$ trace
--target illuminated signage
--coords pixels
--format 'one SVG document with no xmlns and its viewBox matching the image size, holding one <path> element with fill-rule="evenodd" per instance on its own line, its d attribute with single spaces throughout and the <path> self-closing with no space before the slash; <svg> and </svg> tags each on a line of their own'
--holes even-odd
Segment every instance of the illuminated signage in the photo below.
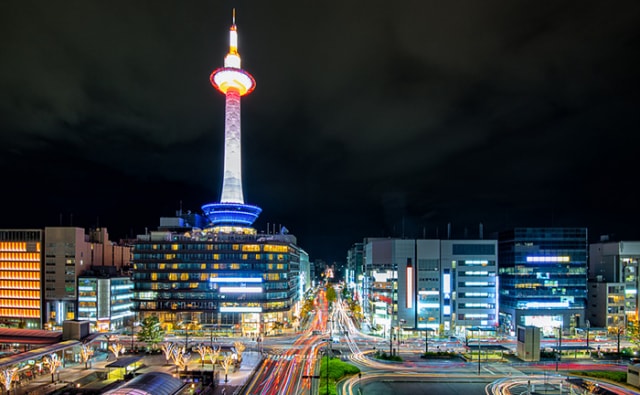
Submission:
<svg viewBox="0 0 640 395">
<path fill-rule="evenodd" d="M 236 277 L 214 277 L 209 279 L 210 282 L 221 283 L 230 283 L 232 282 L 237 283 L 235 282 L 244 283 L 261 283 L 263 278 L 259 277 L 252 277 L 248 278 Z"/>
<path fill-rule="evenodd" d="M 526 261 L 529 262 L 570 262 L 570 257 L 568 256 L 527 256 Z"/>
<path fill-rule="evenodd" d="M 262 312 L 262 308 L 260 307 L 220 307 L 220 312 L 241 312 L 254 313 L 258 313 Z"/>
<path fill-rule="evenodd" d="M 263 288 L 259 287 L 235 287 L 223 286 L 218 290 L 222 293 L 261 293 Z"/>
<path fill-rule="evenodd" d="M 407 285 L 406 290 L 406 308 L 411 309 L 414 295 L 413 286 L 413 269 L 410 263 L 407 265 L 406 272 L 406 281 Z"/>
</svg>

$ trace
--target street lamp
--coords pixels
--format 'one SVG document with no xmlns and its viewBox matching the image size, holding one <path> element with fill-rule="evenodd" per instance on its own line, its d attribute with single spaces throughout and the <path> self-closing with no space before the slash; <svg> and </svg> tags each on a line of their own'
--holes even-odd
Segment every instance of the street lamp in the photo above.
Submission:
<svg viewBox="0 0 640 395">
<path fill-rule="evenodd" d="M 481 349 L 480 334 L 480 330 L 478 327 L 478 375 L 480 375 L 481 365 Z"/>
<path fill-rule="evenodd" d="M 590 321 L 588 320 L 586 320 L 586 346 L 588 350 L 589 348 L 589 337 L 590 325 Z"/>
<path fill-rule="evenodd" d="M 563 325 L 562 324 L 559 328 L 558 326 L 558 331 L 559 335 L 558 336 L 558 348 L 556 358 L 556 371 L 557 373 L 558 369 L 559 362 L 561 358 L 562 342 L 562 327 Z"/>
</svg>

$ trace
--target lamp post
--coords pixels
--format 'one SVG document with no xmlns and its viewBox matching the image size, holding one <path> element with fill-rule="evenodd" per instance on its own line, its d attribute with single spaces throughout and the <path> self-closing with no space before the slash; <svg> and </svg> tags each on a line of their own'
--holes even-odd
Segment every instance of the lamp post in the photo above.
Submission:
<svg viewBox="0 0 640 395">
<path fill-rule="evenodd" d="M 478 375 L 480 375 L 481 365 L 481 349 L 480 334 L 480 330 L 478 327 Z"/>
<path fill-rule="evenodd" d="M 617 355 L 619 359 L 620 357 L 620 337 L 624 330 L 624 328 L 618 325 L 616 333 L 617 335 Z"/>
<path fill-rule="evenodd" d="M 427 327 L 425 327 L 425 357 L 428 352 L 428 336 L 429 328 Z"/>
<path fill-rule="evenodd" d="M 586 346 L 588 350 L 589 348 L 589 339 L 590 325 L 590 321 L 588 320 L 586 320 Z"/>
<path fill-rule="evenodd" d="M 558 367 L 560 359 L 561 359 L 562 341 L 562 324 L 558 329 L 559 334 L 558 337 L 558 348 L 556 358 L 556 372 L 558 371 Z"/>
</svg>

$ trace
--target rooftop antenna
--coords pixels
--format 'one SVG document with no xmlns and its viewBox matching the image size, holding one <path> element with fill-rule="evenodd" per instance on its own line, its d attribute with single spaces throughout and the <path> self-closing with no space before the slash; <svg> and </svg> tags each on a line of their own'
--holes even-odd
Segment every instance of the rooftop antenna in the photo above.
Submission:
<svg viewBox="0 0 640 395">
<path fill-rule="evenodd" d="M 233 8 L 232 11 L 232 24 L 235 25 L 235 8 Z"/>
</svg>

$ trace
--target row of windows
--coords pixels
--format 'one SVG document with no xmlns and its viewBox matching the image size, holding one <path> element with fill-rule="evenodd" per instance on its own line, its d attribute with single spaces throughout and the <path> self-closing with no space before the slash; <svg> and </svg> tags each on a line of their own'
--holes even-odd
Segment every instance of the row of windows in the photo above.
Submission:
<svg viewBox="0 0 640 395">
<path fill-rule="evenodd" d="M 0 307 L 28 308 L 40 308 L 40 299 L 4 299 L 0 301 Z"/>
<path fill-rule="evenodd" d="M 17 290 L 1 289 L 0 292 L 0 299 L 5 299 L 9 298 L 12 299 L 16 298 L 33 299 L 40 299 L 40 291 L 30 291 L 21 289 Z"/>
<path fill-rule="evenodd" d="M 0 289 L 16 289 L 35 290 L 39 290 L 40 286 L 40 281 L 14 281 L 2 280 L 0 283 Z"/>
<path fill-rule="evenodd" d="M 0 317 L 11 317 L 40 318 L 40 311 L 39 306 L 33 309 L 19 308 L 0 308 Z"/>
<path fill-rule="evenodd" d="M 9 262 L 5 261 L 0 263 L 0 270 L 12 270 L 33 271 L 40 271 L 40 264 L 38 261 L 30 262 Z"/>
<path fill-rule="evenodd" d="M 223 270 L 242 270 L 249 271 L 253 270 L 262 272 L 266 271 L 295 269 L 296 265 L 283 263 L 279 264 L 261 264 L 255 263 L 251 264 L 243 263 L 216 263 L 212 264 L 198 263 L 175 263 L 171 264 L 165 263 L 134 263 L 134 271 L 163 270 L 178 270 L 182 272 L 187 271 L 193 271 L 214 270 L 218 271 Z"/>
<path fill-rule="evenodd" d="M 218 304 L 214 302 L 175 302 L 167 301 L 165 302 L 147 301 L 134 303 L 133 309 L 136 310 L 210 310 L 217 310 Z M 257 303 L 250 304 L 244 306 L 262 307 L 263 312 L 277 310 L 288 309 L 291 305 L 289 301 L 279 301 L 275 302 L 270 302 L 261 304 Z"/>
<path fill-rule="evenodd" d="M 40 280 L 40 273 L 33 271 L 2 271 L 0 274 L 0 280 Z"/>
<path fill-rule="evenodd" d="M 199 253 L 145 253 L 134 253 L 134 260 L 169 260 L 192 261 L 241 261 L 252 260 L 259 261 L 263 260 L 270 261 L 286 261 L 290 260 L 289 254 L 258 254 L 236 253 L 211 254 Z"/>
<path fill-rule="evenodd" d="M 170 245 L 164 244 L 150 244 L 150 248 L 148 244 L 135 244 L 135 250 L 142 250 L 147 249 L 156 250 L 171 249 L 172 251 L 185 250 L 197 250 L 220 251 L 227 250 L 249 252 L 278 252 L 285 253 L 289 252 L 289 247 L 285 245 L 261 244 L 209 244 L 197 243 L 177 244 L 175 243 Z"/>
<path fill-rule="evenodd" d="M 38 231 L 22 231 L 19 230 L 15 231 L 0 231 L 0 251 L 40 251 L 40 243 L 41 233 Z M 17 240 L 24 240 L 22 241 L 15 241 Z"/>
<path fill-rule="evenodd" d="M 0 252 L 0 261 L 4 261 L 23 262 L 25 261 L 30 262 L 40 262 L 40 253 L 34 252 Z"/>
</svg>

